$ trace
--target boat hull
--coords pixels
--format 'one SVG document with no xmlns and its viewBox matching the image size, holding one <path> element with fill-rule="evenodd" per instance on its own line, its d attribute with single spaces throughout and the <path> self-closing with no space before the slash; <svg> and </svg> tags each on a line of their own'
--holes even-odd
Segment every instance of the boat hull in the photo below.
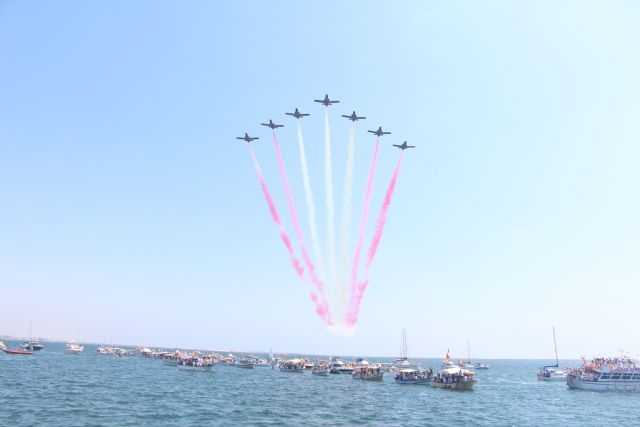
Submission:
<svg viewBox="0 0 640 427">
<path fill-rule="evenodd" d="M 456 390 L 473 390 L 474 386 L 477 381 L 476 380 L 472 381 L 465 381 L 449 383 L 445 383 L 433 381 L 431 383 L 432 386 L 438 388 Z"/>
<path fill-rule="evenodd" d="M 567 378 L 567 386 L 572 389 L 588 390 L 593 391 L 611 391 L 636 392 L 640 391 L 640 380 L 623 381 L 617 380 L 600 380 L 594 381 L 582 380 L 576 376 L 570 375 Z"/>
<path fill-rule="evenodd" d="M 33 355 L 33 351 L 26 350 L 10 349 L 3 349 L 3 352 L 7 354 L 16 355 Z"/>
</svg>

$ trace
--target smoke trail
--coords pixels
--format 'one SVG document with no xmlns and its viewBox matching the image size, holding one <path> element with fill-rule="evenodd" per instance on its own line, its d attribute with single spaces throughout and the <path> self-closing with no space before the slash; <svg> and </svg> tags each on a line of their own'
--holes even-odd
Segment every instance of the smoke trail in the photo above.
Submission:
<svg viewBox="0 0 640 427">
<path fill-rule="evenodd" d="M 252 147 L 249 147 L 254 166 L 258 179 L 270 212 L 274 222 L 279 229 L 281 238 L 289 254 L 290 260 L 299 278 L 303 280 L 304 270 L 294 253 L 290 239 L 283 225 L 276 207 L 268 189 L 266 182 L 263 177 L 261 169 Z M 316 312 L 326 323 L 330 324 L 328 317 L 328 307 L 326 302 L 322 302 L 314 291 L 310 288 L 310 296 L 316 307 Z"/>
<path fill-rule="evenodd" d="M 289 254 L 290 260 L 298 276 L 302 278 L 304 273 L 304 269 L 300 264 L 294 253 L 289 236 L 282 223 L 274 202 L 271 196 L 266 183 L 263 177 L 261 169 L 252 147 L 249 147 L 254 166 L 257 176 L 271 215 L 280 232 L 280 236 Z"/>
<path fill-rule="evenodd" d="M 308 213 L 308 221 L 310 230 L 310 234 L 313 252 L 317 265 L 319 278 L 322 282 L 326 277 L 326 273 L 324 263 L 324 258 L 321 250 L 316 222 L 316 211 L 310 183 L 308 167 L 300 122 L 297 120 L 297 128 L 299 149 L 305 195 L 305 199 Z"/>
<path fill-rule="evenodd" d="M 336 271 L 335 236 L 334 213 L 333 186 L 331 154 L 330 135 L 328 109 L 327 107 L 325 110 L 325 179 L 326 195 L 327 217 L 327 238 L 329 265 L 330 273 L 332 278 L 336 276 Z"/>
<path fill-rule="evenodd" d="M 353 326 L 357 321 L 361 301 L 368 284 L 368 272 L 377 252 L 385 226 L 387 213 L 390 206 L 402 159 L 403 153 L 401 152 L 385 195 L 381 209 L 377 219 L 375 231 L 367 254 L 365 266 L 365 280 L 358 284 L 355 294 L 352 294 L 349 306 L 349 312 L 346 319 L 348 325 Z"/>
<path fill-rule="evenodd" d="M 363 201 L 361 218 L 358 230 L 358 234 L 355 251 L 351 274 L 351 285 L 350 290 L 352 296 L 356 291 L 356 284 L 362 247 L 364 242 L 365 230 L 368 217 L 368 212 L 374 177 L 377 161 L 377 157 L 379 144 L 379 140 L 376 140 L 376 143 L 369 173 L 364 199 Z"/>
<path fill-rule="evenodd" d="M 290 186 L 280 149 L 275 128 L 273 131 L 274 143 L 284 188 L 289 210 L 291 215 L 294 232 L 298 240 L 301 249 L 302 257 L 308 270 L 312 282 L 316 287 L 321 296 L 323 295 L 323 284 L 319 281 L 315 271 L 315 267 L 309 256 L 304 237 L 299 222 L 294 199 L 291 191 Z M 321 305 L 327 305 L 322 297 Z"/>
<path fill-rule="evenodd" d="M 349 236 L 350 238 L 350 226 L 352 214 L 351 206 L 353 185 L 354 161 L 355 131 L 355 122 L 353 122 L 349 138 L 347 159 L 343 193 L 342 209 L 340 227 L 339 257 L 340 261 L 339 269 L 339 277 L 342 282 L 341 287 L 342 297 L 346 299 L 347 288 L 349 280 L 347 275 Z"/>
</svg>

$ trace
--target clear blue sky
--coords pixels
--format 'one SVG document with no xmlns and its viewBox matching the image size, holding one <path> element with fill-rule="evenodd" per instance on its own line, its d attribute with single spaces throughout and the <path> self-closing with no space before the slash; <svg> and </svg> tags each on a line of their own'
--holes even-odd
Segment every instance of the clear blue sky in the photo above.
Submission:
<svg viewBox="0 0 640 427">
<path fill-rule="evenodd" d="M 640 353 L 636 336 L 640 275 L 640 76 L 640 4 L 632 1 L 438 2 L 320 2 L 2 1 L 0 9 L 0 333 L 26 336 L 30 319 L 38 336 L 171 346 L 355 354 L 396 355 L 400 348 L 400 328 L 407 328 L 410 356 L 464 355 L 468 338 L 474 354 L 486 357 L 550 357 L 553 353 L 551 326 L 556 325 L 561 356 L 572 357 L 625 350 Z M 293 120 L 282 114 L 297 106 L 313 114 L 303 124 L 317 204 L 322 206 L 322 108 L 311 100 L 326 93 L 343 101 L 331 110 L 336 186 L 339 200 L 349 124 L 337 116 L 355 110 L 369 118 L 357 129 L 355 206 L 359 206 L 374 142 L 364 131 L 381 125 L 394 132 L 381 149 L 372 207 L 377 211 L 398 153 L 389 146 L 405 139 L 418 146 L 405 159 L 355 338 L 333 337 L 315 315 L 304 285 L 295 278 L 264 204 L 246 147 L 234 138 L 246 131 L 262 138 L 255 148 L 283 216 L 288 218 L 269 131 L 258 124 L 270 117 L 286 124 L 279 137 L 302 219 L 305 215 Z"/>
</svg>

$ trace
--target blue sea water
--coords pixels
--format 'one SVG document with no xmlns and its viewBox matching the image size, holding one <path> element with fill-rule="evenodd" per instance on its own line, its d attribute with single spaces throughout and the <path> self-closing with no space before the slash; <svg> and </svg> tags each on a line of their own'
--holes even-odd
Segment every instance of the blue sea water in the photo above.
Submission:
<svg viewBox="0 0 640 427">
<path fill-rule="evenodd" d="M 380 425 L 389 426 L 459 426 L 463 425 L 540 426 L 640 425 L 640 393 L 604 393 L 569 390 L 563 382 L 549 383 L 536 380 L 537 369 L 545 361 L 527 360 L 490 360 L 491 370 L 477 372 L 479 383 L 474 391 L 454 391 L 437 389 L 427 386 L 394 384 L 392 374 L 386 373 L 382 383 L 354 380 L 345 375 L 314 376 L 307 372 L 303 374 L 284 373 L 270 368 L 241 369 L 218 365 L 213 373 L 186 372 L 164 365 L 158 360 L 135 356 L 119 358 L 97 354 L 94 346 L 86 346 L 82 355 L 64 355 L 64 344 L 45 342 L 45 350 L 33 356 L 0 355 L 0 426 L 140 426 L 279 425 L 302 426 Z M 415 359 L 427 367 L 437 368 L 441 361 L 433 359 Z M 578 361 L 562 361 L 561 366 L 576 366 Z"/>
</svg>

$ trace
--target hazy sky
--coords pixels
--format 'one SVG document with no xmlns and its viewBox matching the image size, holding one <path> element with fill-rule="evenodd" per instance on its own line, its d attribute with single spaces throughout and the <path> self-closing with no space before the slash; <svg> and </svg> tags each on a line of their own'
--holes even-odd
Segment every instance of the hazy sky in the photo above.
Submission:
<svg viewBox="0 0 640 427">
<path fill-rule="evenodd" d="M 319 2 L 1 1 L 0 12 L 0 334 L 27 335 L 31 319 L 35 336 L 164 346 L 379 355 L 397 355 L 402 327 L 407 329 L 409 356 L 465 355 L 467 339 L 478 357 L 553 357 L 552 325 L 556 325 L 560 357 L 640 351 L 635 333 L 640 292 L 640 140 L 640 3 L 632 1 L 432 2 Z M 323 219 L 323 107 L 311 101 L 327 93 L 342 102 L 330 110 L 338 213 L 350 123 L 338 117 L 355 109 L 368 118 L 357 130 L 354 194 L 354 227 L 375 139 L 364 131 L 381 125 L 394 133 L 381 146 L 372 203 L 375 217 L 398 154 L 389 144 L 407 140 L 418 148 L 407 150 L 355 338 L 333 337 L 315 315 L 304 285 L 296 279 L 262 197 L 245 144 L 234 138 L 246 131 L 261 137 L 254 147 L 290 233 L 291 229 L 269 130 L 258 125 L 270 117 L 285 124 L 280 140 L 304 229 L 308 233 L 293 119 L 282 114 L 297 107 L 312 114 L 302 122 L 319 218 Z"/>
</svg>

